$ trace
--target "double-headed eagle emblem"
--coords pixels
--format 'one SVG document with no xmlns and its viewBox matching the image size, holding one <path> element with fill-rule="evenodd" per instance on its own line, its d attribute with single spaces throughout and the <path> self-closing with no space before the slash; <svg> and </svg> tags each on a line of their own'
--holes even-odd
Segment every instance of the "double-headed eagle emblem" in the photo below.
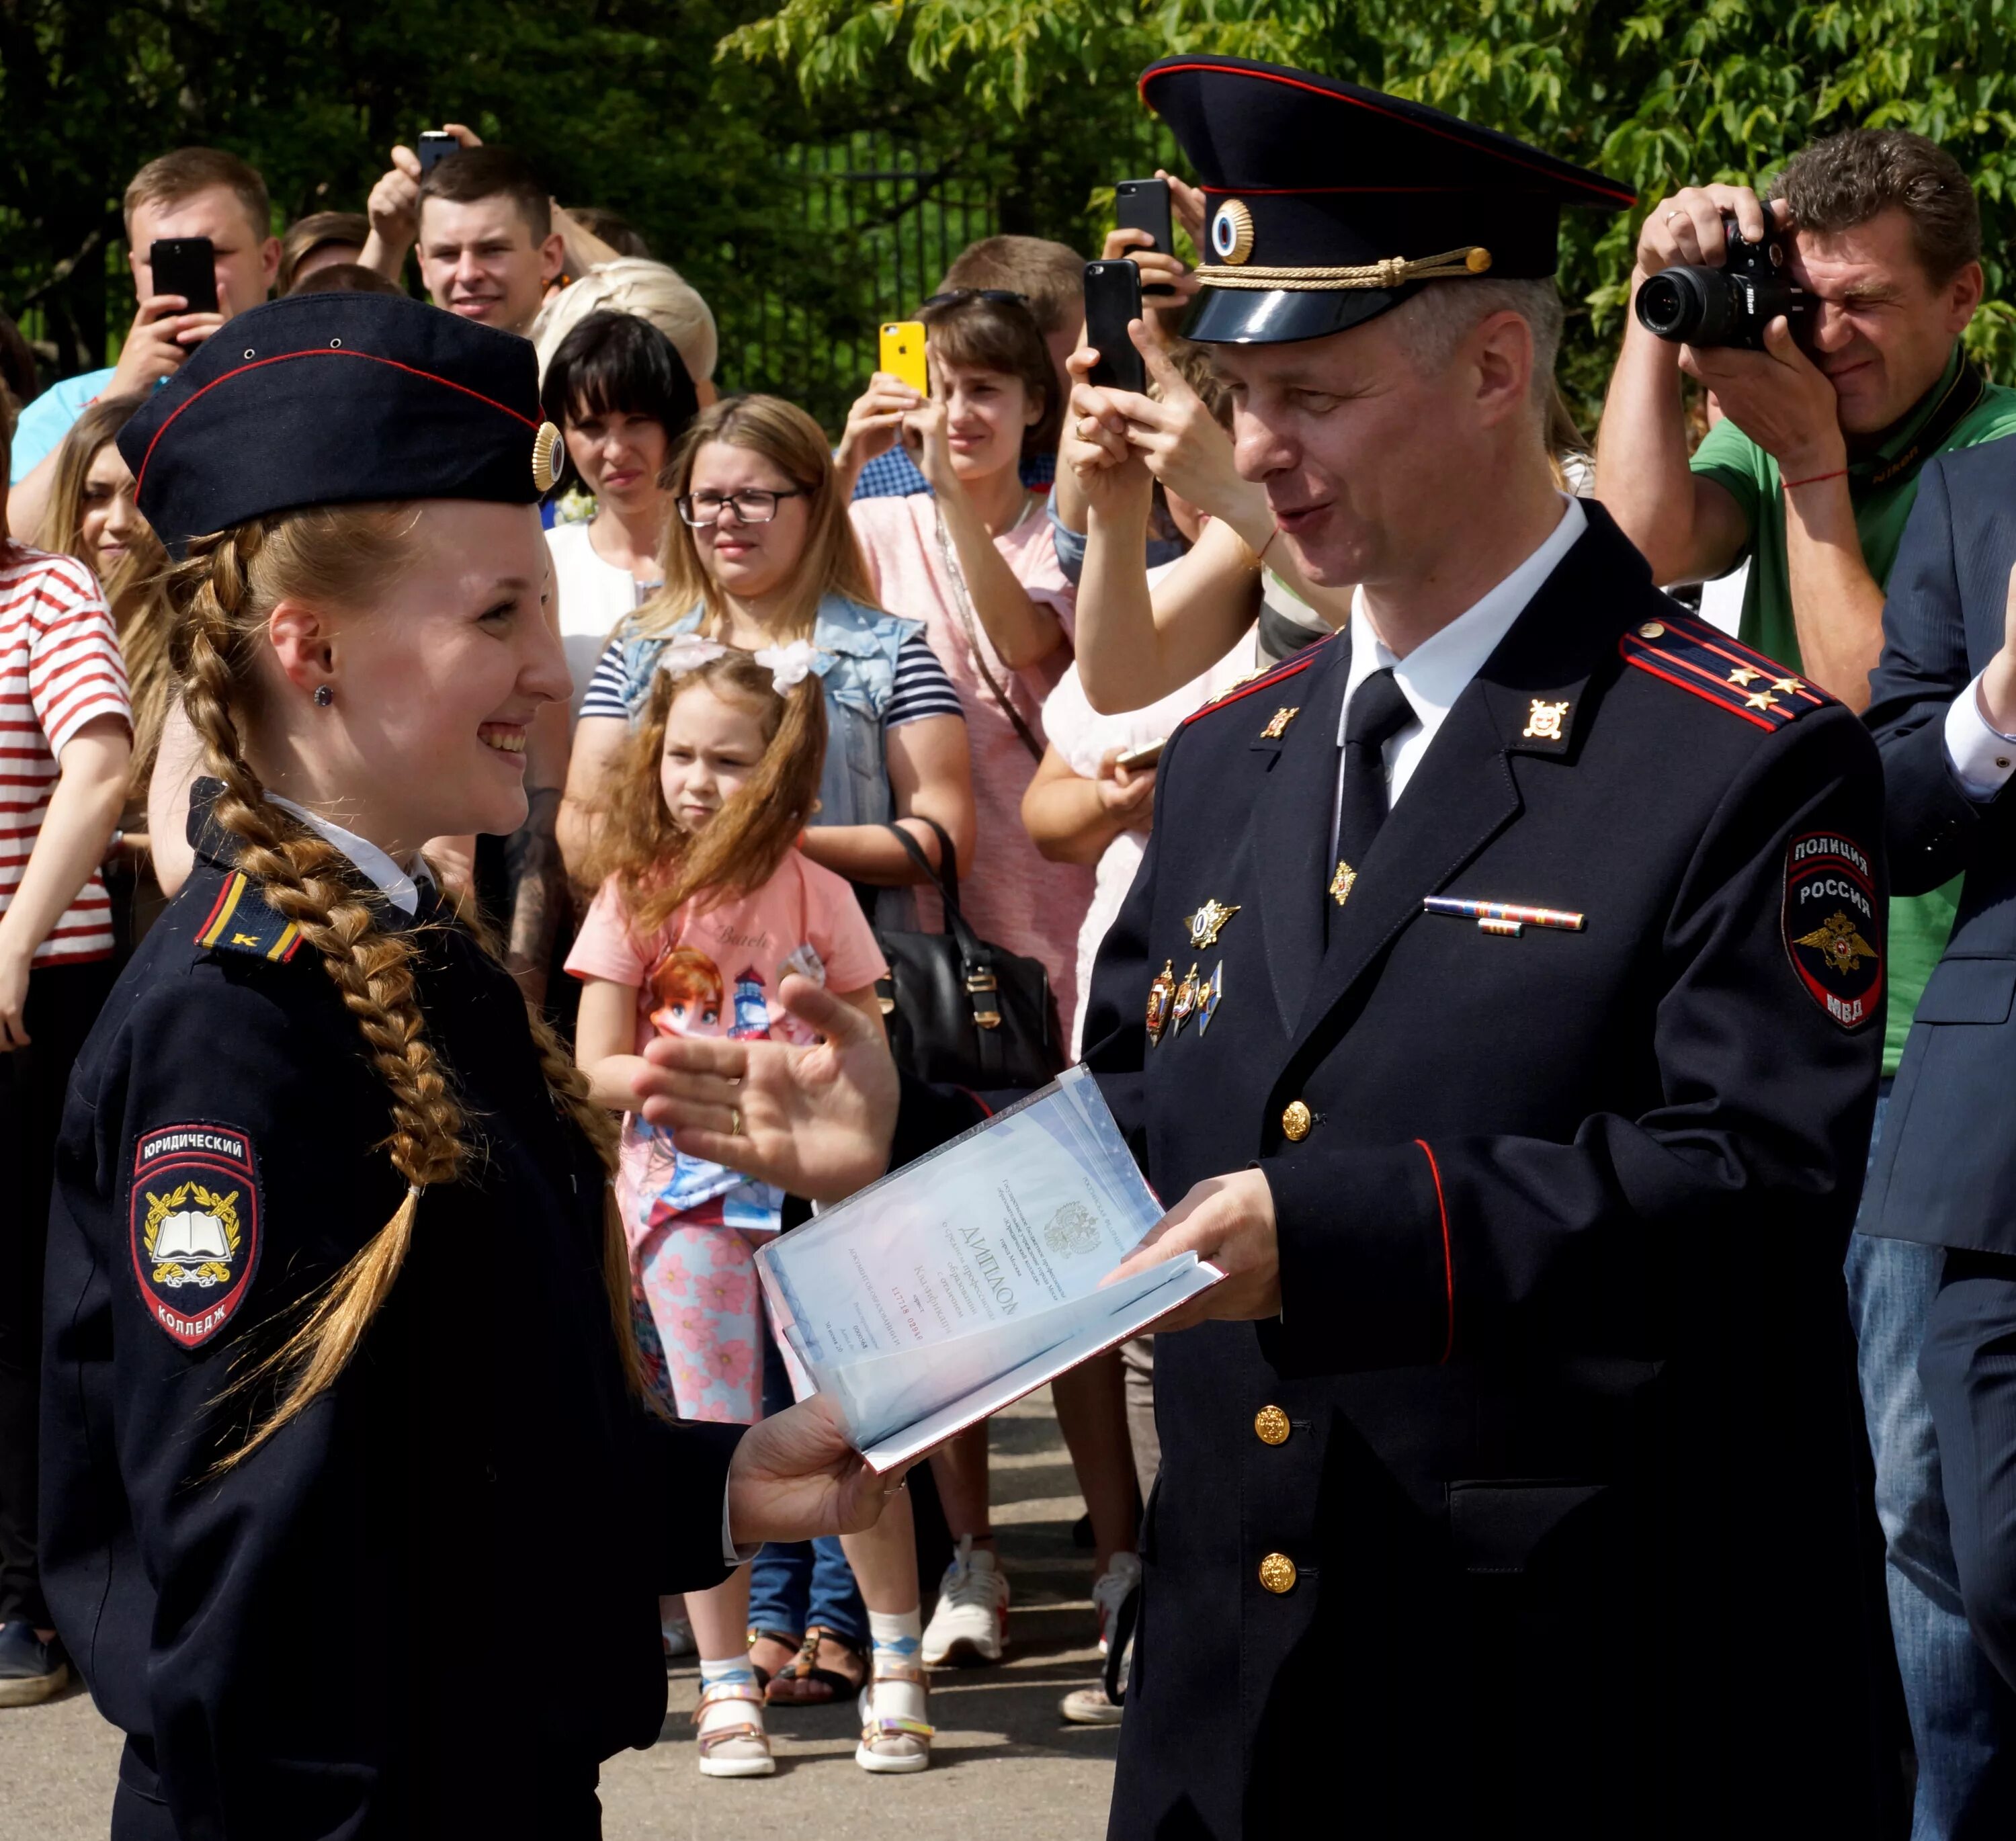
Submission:
<svg viewBox="0 0 2016 1841">
<path fill-rule="evenodd" d="M 1877 950 L 1867 941 L 1844 911 L 1838 910 L 1814 930 L 1797 939 L 1795 944 L 1819 951 L 1832 969 L 1845 975 L 1857 972 L 1863 958 L 1876 958 Z"/>
</svg>

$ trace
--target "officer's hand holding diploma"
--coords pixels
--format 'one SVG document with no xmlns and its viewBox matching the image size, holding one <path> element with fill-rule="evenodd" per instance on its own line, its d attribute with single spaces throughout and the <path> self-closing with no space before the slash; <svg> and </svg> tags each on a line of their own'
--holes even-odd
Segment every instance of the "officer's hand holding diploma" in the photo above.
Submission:
<svg viewBox="0 0 2016 1841">
<path fill-rule="evenodd" d="M 1116 1283 L 1158 1264 L 1192 1252 L 1226 1274 L 1224 1281 L 1155 1323 L 1155 1334 L 1168 1333 L 1211 1319 L 1245 1321 L 1276 1317 L 1281 1311 L 1279 1254 L 1273 1193 L 1265 1177 L 1258 1170 L 1247 1169 L 1197 1182 L 1103 1283 Z"/>
<path fill-rule="evenodd" d="M 881 1176 L 888 1168 L 898 1106 L 899 1078 L 884 1042 L 866 1019 L 808 980 L 794 976 L 784 980 L 779 992 L 787 1010 L 823 1039 L 808 1049 L 776 1042 L 660 1036 L 644 1050 L 650 1069 L 635 1077 L 639 1111 L 649 1123 L 672 1131 L 676 1148 L 818 1202 L 837 1202 Z"/>
</svg>

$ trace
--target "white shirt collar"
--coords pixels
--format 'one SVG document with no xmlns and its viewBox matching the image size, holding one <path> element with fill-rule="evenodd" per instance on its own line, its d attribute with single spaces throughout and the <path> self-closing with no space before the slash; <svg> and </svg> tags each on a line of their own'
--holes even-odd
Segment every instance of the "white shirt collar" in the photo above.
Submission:
<svg viewBox="0 0 2016 1841">
<path fill-rule="evenodd" d="M 405 870 L 381 847 L 290 800 L 269 793 L 269 801 L 299 818 L 340 851 L 397 907 L 409 916 L 416 914 L 419 903 L 416 879 L 433 879 L 423 859 L 416 854 Z"/>
<path fill-rule="evenodd" d="M 1354 595 L 1352 655 L 1337 739 L 1341 747 L 1352 697 L 1363 680 L 1376 671 L 1390 667 L 1418 722 L 1430 737 L 1551 573 L 1586 530 L 1586 516 L 1578 499 L 1564 497 L 1562 513 L 1552 534 L 1527 559 L 1457 618 L 1399 660 L 1377 638 L 1363 613 L 1363 589 Z"/>
</svg>

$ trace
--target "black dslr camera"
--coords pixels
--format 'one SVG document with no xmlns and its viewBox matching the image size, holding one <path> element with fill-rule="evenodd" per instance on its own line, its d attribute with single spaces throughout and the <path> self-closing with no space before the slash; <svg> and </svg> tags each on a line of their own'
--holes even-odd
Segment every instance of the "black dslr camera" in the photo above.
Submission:
<svg viewBox="0 0 2016 1841">
<path fill-rule="evenodd" d="M 1733 216 L 1724 216 L 1726 256 L 1724 266 L 1674 266 L 1661 271 L 1640 285 L 1635 309 L 1640 324 L 1664 340 L 1697 346 L 1763 349 L 1765 329 L 1773 318 L 1784 315 L 1795 337 L 1801 334 L 1811 311 L 1810 297 L 1786 275 L 1786 240 L 1774 230 L 1756 244 L 1744 240 Z"/>
</svg>

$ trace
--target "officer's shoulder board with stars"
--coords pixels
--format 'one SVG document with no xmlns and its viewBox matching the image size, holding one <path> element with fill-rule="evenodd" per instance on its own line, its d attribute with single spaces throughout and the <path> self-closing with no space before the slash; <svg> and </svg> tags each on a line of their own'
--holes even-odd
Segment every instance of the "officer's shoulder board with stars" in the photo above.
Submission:
<svg viewBox="0 0 2016 1841">
<path fill-rule="evenodd" d="M 1619 638 L 1619 650 L 1625 662 L 1718 707 L 1761 729 L 1775 732 L 1812 710 L 1826 706 L 1835 700 L 1782 665 L 1727 635 L 1706 621 L 1678 609 L 1629 629 Z"/>
<path fill-rule="evenodd" d="M 1253 674 L 1236 684 L 1185 717 L 1179 727 L 1186 727 L 1247 699 L 1273 691 L 1313 665 L 1328 639 L 1316 642 L 1278 663 Z M 1294 709 L 1271 708 L 1264 714 L 1263 729 L 1273 731 L 1269 739 L 1280 739 L 1298 712 Z"/>
<path fill-rule="evenodd" d="M 194 934 L 196 944 L 212 950 L 239 952 L 275 962 L 292 960 L 302 942 L 299 928 L 268 903 L 260 883 L 239 871 L 227 875 L 215 900 Z"/>
</svg>

